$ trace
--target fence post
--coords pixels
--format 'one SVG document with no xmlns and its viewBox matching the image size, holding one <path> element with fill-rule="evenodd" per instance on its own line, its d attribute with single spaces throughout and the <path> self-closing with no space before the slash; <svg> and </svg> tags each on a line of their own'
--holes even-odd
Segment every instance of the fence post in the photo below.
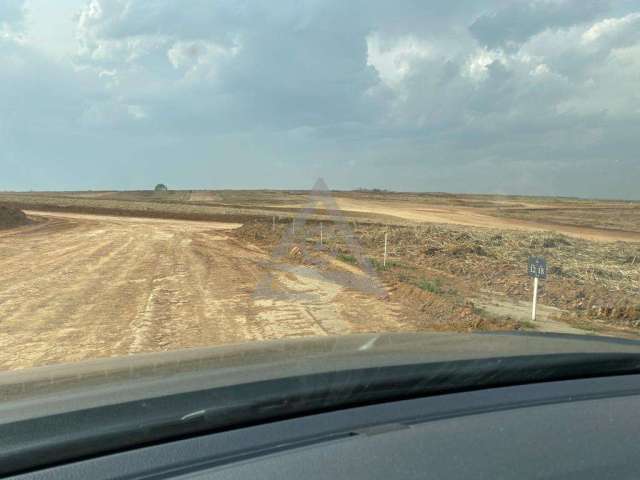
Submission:
<svg viewBox="0 0 640 480">
<path fill-rule="evenodd" d="M 384 242 L 384 252 L 383 263 L 383 267 L 386 267 L 387 251 L 387 242 L 388 232 L 385 231 Z"/>
</svg>

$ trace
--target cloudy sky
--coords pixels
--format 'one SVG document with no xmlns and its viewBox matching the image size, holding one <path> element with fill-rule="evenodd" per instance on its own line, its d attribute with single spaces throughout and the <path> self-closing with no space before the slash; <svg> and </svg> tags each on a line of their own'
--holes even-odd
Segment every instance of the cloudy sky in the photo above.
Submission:
<svg viewBox="0 0 640 480">
<path fill-rule="evenodd" d="M 208 0 L 0 0 L 0 189 L 108 189 L 148 188 L 162 181 L 175 188 L 307 188 L 321 175 L 332 188 L 378 187 L 398 190 L 552 194 L 640 199 L 640 3 L 636 0 L 408 1 L 336 0 L 218 1 Z"/>
</svg>

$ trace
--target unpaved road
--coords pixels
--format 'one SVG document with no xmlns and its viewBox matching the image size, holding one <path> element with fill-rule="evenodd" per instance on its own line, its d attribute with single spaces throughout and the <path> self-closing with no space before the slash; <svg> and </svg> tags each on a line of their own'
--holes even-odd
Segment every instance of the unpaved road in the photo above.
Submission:
<svg viewBox="0 0 640 480">
<path fill-rule="evenodd" d="M 474 299 L 474 304 L 478 307 L 498 317 L 508 317 L 525 322 L 531 322 L 531 325 L 540 331 L 555 333 L 574 334 L 586 335 L 595 333 L 591 331 L 574 327 L 556 319 L 562 311 L 551 306 L 541 304 L 537 304 L 536 321 L 531 321 L 531 313 L 532 306 L 530 302 L 524 302 L 516 300 L 512 300 L 497 294 L 489 296 L 477 299 Z"/>
<path fill-rule="evenodd" d="M 625 241 L 640 242 L 640 232 L 591 227 L 587 227 L 548 222 L 541 222 L 492 216 L 470 207 L 463 207 L 440 205 L 430 205 L 417 202 L 395 200 L 383 201 L 337 197 L 335 200 L 339 208 L 344 211 L 363 212 L 394 216 L 408 221 L 453 224 L 478 227 L 532 231 L 554 231 L 572 237 L 595 241 Z"/>
<path fill-rule="evenodd" d="M 378 331 L 401 331 L 407 329 L 398 319 L 398 307 L 389 301 L 350 288 L 314 268 L 284 263 L 274 264 L 267 253 L 252 245 L 242 245 L 225 233 L 238 225 L 217 223 L 100 216 L 79 214 L 27 212 L 40 223 L 0 233 L 0 370 L 20 368 L 99 357 L 305 335 L 323 335 Z M 285 295 L 255 297 L 255 286 L 271 271 L 270 288 Z"/>
</svg>

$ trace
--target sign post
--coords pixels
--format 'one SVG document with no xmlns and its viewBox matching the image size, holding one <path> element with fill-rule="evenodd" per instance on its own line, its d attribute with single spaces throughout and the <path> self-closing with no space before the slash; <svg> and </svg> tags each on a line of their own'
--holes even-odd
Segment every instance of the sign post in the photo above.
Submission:
<svg viewBox="0 0 640 480">
<path fill-rule="evenodd" d="M 529 257 L 528 262 L 528 275 L 533 278 L 533 290 L 532 313 L 532 321 L 535 321 L 536 317 L 537 294 L 539 278 L 546 278 L 547 267 L 545 259 L 542 257 Z"/>
<path fill-rule="evenodd" d="M 534 277 L 533 295 L 532 312 L 532 321 L 536 321 L 536 313 L 537 299 L 538 281 L 538 277 Z"/>
<path fill-rule="evenodd" d="M 387 240 L 388 232 L 385 232 L 384 241 L 384 252 L 383 263 L 383 267 L 386 267 L 387 251 Z"/>
<path fill-rule="evenodd" d="M 320 222 L 320 246 L 323 246 L 323 224 L 324 223 Z"/>
</svg>

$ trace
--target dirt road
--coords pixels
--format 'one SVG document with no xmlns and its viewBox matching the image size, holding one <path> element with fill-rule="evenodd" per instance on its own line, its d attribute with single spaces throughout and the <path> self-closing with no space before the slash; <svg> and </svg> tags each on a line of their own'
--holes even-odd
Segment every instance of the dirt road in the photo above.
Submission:
<svg viewBox="0 0 640 480">
<path fill-rule="evenodd" d="M 274 266 L 269 254 L 254 246 L 241 244 L 226 234 L 235 224 L 97 216 L 80 214 L 28 212 L 39 223 L 0 234 L 0 370 L 79 360 L 90 358 L 294 336 L 339 334 L 373 331 L 402 331 L 406 327 L 398 320 L 397 307 L 392 303 L 334 282 L 313 268 L 285 263 Z M 271 298 L 257 298 L 254 293 L 255 287 L 268 271 L 272 272 L 273 289 L 288 294 Z"/>
<path fill-rule="evenodd" d="M 416 202 L 392 200 L 386 201 L 378 201 L 367 199 L 344 198 L 338 197 L 335 201 L 341 210 L 394 216 L 408 221 L 464 225 L 468 226 L 531 231 L 554 231 L 571 237 L 597 241 L 627 241 L 640 242 L 640 233 L 632 231 L 618 230 L 584 226 L 578 226 L 559 223 L 523 220 L 489 215 L 474 208 L 439 205 L 429 205 Z"/>
</svg>

